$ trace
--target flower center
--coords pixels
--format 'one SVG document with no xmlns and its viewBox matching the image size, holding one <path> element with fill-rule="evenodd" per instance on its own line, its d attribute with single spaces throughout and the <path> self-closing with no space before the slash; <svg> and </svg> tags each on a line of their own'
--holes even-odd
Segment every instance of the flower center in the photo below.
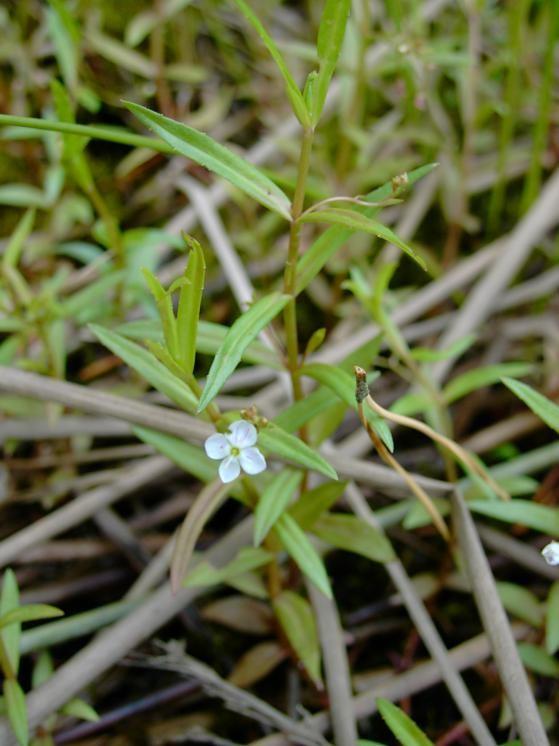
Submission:
<svg viewBox="0 0 559 746">
<path fill-rule="evenodd" d="M 231 449 L 230 453 L 232 456 L 237 457 L 240 455 L 240 449 L 236 447 L 232 446 Z"/>
</svg>

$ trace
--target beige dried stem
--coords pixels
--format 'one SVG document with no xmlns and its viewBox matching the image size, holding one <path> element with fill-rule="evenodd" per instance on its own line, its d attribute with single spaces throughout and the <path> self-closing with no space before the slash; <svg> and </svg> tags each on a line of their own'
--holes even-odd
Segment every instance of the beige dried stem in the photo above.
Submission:
<svg viewBox="0 0 559 746">
<path fill-rule="evenodd" d="M 391 454 L 369 423 L 363 410 L 363 402 L 370 398 L 368 386 L 366 379 L 366 372 L 358 366 L 353 366 L 356 378 L 356 396 L 359 418 L 377 451 L 384 462 L 402 477 L 412 492 L 416 495 L 427 511 L 441 535 L 446 541 L 450 541 L 450 532 L 442 516 L 429 496 L 409 473 L 399 463 Z"/>
<path fill-rule="evenodd" d="M 487 471 L 469 452 L 452 440 L 434 430 L 425 423 L 410 417 L 394 413 L 382 407 L 371 397 L 366 378 L 366 371 L 358 366 L 353 366 L 356 378 L 356 396 L 359 408 L 365 402 L 376 414 L 397 424 L 417 430 L 441 445 L 451 453 L 469 469 L 478 476 L 500 497 L 504 500 L 510 500 L 510 496 L 491 476 Z"/>
</svg>

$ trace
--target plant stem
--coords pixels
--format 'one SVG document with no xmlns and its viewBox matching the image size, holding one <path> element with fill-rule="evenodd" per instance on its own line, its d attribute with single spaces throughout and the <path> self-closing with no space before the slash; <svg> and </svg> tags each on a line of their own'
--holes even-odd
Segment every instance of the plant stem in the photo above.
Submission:
<svg viewBox="0 0 559 746">
<path fill-rule="evenodd" d="M 312 127 L 304 130 L 300 154 L 296 186 L 291 209 L 291 224 L 288 249 L 288 255 L 284 273 L 284 292 L 292 297 L 284 309 L 284 319 L 286 330 L 287 354 L 287 361 L 292 383 L 293 393 L 295 400 L 301 399 L 303 394 L 298 373 L 299 362 L 298 357 L 298 336 L 296 310 L 294 293 L 296 284 L 296 268 L 299 250 L 300 234 L 300 227 L 299 218 L 303 210 L 306 181 L 309 168 L 310 156 L 314 134 Z"/>
</svg>

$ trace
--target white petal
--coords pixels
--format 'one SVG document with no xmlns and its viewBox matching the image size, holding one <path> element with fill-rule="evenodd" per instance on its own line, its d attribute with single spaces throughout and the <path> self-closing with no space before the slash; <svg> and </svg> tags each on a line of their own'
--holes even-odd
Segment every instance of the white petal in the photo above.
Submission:
<svg viewBox="0 0 559 746">
<path fill-rule="evenodd" d="M 232 446 L 242 449 L 247 447 L 254 446 L 257 440 L 257 431 L 254 425 L 244 420 L 240 420 L 232 423 L 229 428 L 230 433 L 227 437 Z"/>
<path fill-rule="evenodd" d="M 541 552 L 547 564 L 555 566 L 555 565 L 559 565 L 559 542 L 553 541 L 545 546 Z"/>
<path fill-rule="evenodd" d="M 219 467 L 219 475 L 223 483 L 229 483 L 236 479 L 239 475 L 241 470 L 238 457 L 233 456 L 229 456 L 223 460 Z"/>
<path fill-rule="evenodd" d="M 207 456 L 212 459 L 220 460 L 226 457 L 230 454 L 231 447 L 227 438 L 223 434 L 217 433 L 207 438 L 204 445 Z"/>
<path fill-rule="evenodd" d="M 264 457 L 258 449 L 254 447 L 249 447 L 241 450 L 239 458 L 243 470 L 248 474 L 254 475 L 260 473 L 266 469 L 266 462 Z"/>
</svg>

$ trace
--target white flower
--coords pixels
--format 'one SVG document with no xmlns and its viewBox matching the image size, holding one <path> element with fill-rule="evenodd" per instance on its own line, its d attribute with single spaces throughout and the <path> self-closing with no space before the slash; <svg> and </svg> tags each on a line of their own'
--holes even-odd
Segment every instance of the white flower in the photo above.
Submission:
<svg viewBox="0 0 559 746">
<path fill-rule="evenodd" d="M 267 465 L 264 457 L 258 448 L 254 447 L 257 440 L 257 430 L 250 422 L 239 420 L 232 423 L 229 427 L 229 432 L 225 434 L 217 433 L 207 438 L 204 445 L 207 456 L 212 459 L 221 461 L 218 472 L 223 483 L 230 483 L 238 477 L 242 468 L 247 474 L 254 475 L 264 471 Z"/>
<path fill-rule="evenodd" d="M 559 542 L 555 541 L 552 541 L 544 547 L 541 552 L 547 564 L 555 566 L 555 565 L 559 565 Z"/>
</svg>

